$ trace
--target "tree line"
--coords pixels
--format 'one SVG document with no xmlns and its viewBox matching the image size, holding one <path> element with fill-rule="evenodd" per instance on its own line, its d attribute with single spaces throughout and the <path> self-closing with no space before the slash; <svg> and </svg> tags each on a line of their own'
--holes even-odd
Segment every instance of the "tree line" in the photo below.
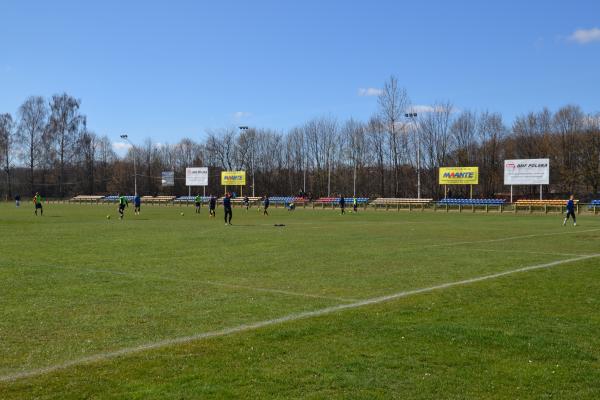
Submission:
<svg viewBox="0 0 600 400">
<path fill-rule="evenodd" d="M 341 120 L 329 115 L 314 118 L 285 132 L 265 128 L 251 127 L 244 129 L 229 127 L 208 131 L 203 139 L 186 138 L 174 144 L 158 144 L 149 138 L 129 149 L 124 157 L 117 156 L 108 137 L 99 135 L 88 128 L 87 117 L 80 112 L 81 101 L 65 93 L 46 99 L 37 95 L 26 99 L 14 116 L 9 113 L 0 114 L 0 160 L 4 177 L 0 190 L 3 197 L 26 196 L 38 191 L 48 197 L 62 198 L 80 194 L 133 193 L 135 157 L 138 191 L 142 194 L 186 194 L 185 167 L 209 166 L 210 178 L 207 193 L 221 194 L 220 170 L 247 170 L 247 184 L 243 191 L 251 195 L 253 181 L 256 195 L 285 195 L 303 192 L 316 197 L 341 194 L 377 197 L 417 197 L 417 171 L 421 176 L 423 197 L 440 198 L 444 190 L 438 185 L 437 169 L 441 166 L 480 166 L 480 182 L 473 191 L 477 197 L 496 197 L 506 195 L 507 189 L 503 184 L 503 160 L 514 158 L 550 158 L 551 184 L 546 190 L 550 196 L 576 192 L 580 198 L 597 196 L 600 186 L 600 114 L 586 114 L 577 105 L 567 105 L 553 112 L 546 108 L 518 116 L 509 127 L 498 112 L 458 110 L 449 102 L 439 102 L 429 107 L 413 107 L 407 92 L 393 75 L 385 83 L 378 97 L 378 110 L 367 120 Z M 175 171 L 175 187 L 161 187 L 161 171 Z M 518 187 L 516 193 L 529 196 L 539 189 L 532 187 Z M 456 187 L 453 192 L 454 197 L 467 196 L 468 188 Z"/>
</svg>

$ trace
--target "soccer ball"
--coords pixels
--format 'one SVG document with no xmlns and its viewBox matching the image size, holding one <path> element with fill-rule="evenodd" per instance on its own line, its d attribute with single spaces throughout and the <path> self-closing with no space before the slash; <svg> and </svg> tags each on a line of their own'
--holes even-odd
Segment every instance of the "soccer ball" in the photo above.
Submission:
<svg viewBox="0 0 600 400">
<path fill-rule="evenodd" d="M 106 219 L 110 219 L 111 218 L 109 214 L 108 216 L 107 214 Z"/>
<path fill-rule="evenodd" d="M 182 216 L 184 216 L 184 213 L 182 212 L 179 214 Z"/>
</svg>

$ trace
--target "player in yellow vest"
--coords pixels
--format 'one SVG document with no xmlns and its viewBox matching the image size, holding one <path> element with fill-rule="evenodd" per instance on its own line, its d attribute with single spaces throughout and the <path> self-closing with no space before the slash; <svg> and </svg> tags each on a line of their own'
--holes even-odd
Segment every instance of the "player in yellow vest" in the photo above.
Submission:
<svg viewBox="0 0 600 400">
<path fill-rule="evenodd" d="M 36 217 L 38 214 L 38 208 L 40 211 L 40 216 L 43 216 L 42 198 L 38 191 L 37 191 L 33 199 L 35 210 L 35 212 L 34 210 Z"/>
</svg>

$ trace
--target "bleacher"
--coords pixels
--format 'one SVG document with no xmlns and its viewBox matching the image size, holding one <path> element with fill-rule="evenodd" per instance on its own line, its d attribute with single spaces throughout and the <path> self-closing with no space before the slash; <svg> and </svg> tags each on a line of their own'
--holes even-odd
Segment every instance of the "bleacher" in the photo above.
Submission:
<svg viewBox="0 0 600 400">
<path fill-rule="evenodd" d="M 174 203 L 194 203 L 195 201 L 195 197 L 197 196 L 191 195 L 193 196 L 189 196 L 185 195 L 187 196 L 180 196 L 173 200 Z M 210 199 L 210 196 L 200 196 L 201 198 L 201 202 L 204 203 L 208 203 Z"/>
<path fill-rule="evenodd" d="M 142 204 L 164 204 L 173 203 L 173 200 L 177 197 L 173 196 L 142 196 L 141 198 Z"/>
<path fill-rule="evenodd" d="M 432 198 L 392 198 L 380 197 L 370 202 L 370 204 L 374 209 L 383 208 L 387 210 L 393 208 L 397 210 L 404 209 L 412 210 L 415 206 L 423 210 L 424 210 L 426 206 L 432 202 Z"/>
<path fill-rule="evenodd" d="M 119 196 L 117 195 L 110 195 L 103 198 L 103 201 L 108 202 L 116 202 L 119 200 Z M 127 202 L 133 202 L 135 196 L 131 195 L 127 195 L 123 196 L 129 201 Z"/>
<path fill-rule="evenodd" d="M 293 196 L 273 196 L 269 198 L 272 204 L 277 205 L 285 205 L 293 203 L 297 205 L 307 203 L 308 201 L 307 199 L 303 197 Z"/>
<path fill-rule="evenodd" d="M 295 203 L 296 197 L 292 196 L 271 196 L 273 197 L 269 197 L 271 203 L 275 205 L 281 204 L 284 205 L 292 203 Z"/>
<path fill-rule="evenodd" d="M 262 197 L 253 196 L 255 197 L 249 196 L 248 197 L 249 204 L 257 204 L 257 203 L 262 201 Z M 244 196 L 239 196 L 234 198 L 233 199 L 232 197 L 231 202 L 233 205 L 238 204 L 243 204 L 244 200 Z M 219 201 L 221 204 L 223 198 L 220 198 Z"/>
<path fill-rule="evenodd" d="M 314 201 L 315 204 L 329 204 L 338 205 L 341 198 L 337 197 L 323 197 Z M 369 202 L 369 198 L 367 197 L 358 197 L 357 199 L 357 203 L 360 204 L 365 204 Z M 346 206 L 354 204 L 353 203 L 353 197 L 344 197 L 345 201 Z"/>
<path fill-rule="evenodd" d="M 545 200 L 523 199 L 518 199 L 514 204 L 514 211 L 517 212 L 521 209 L 527 209 L 530 213 L 536 211 L 541 211 L 546 213 L 551 212 L 564 212 L 566 209 L 567 199 L 561 199 L 557 200 L 553 199 Z M 579 212 L 579 200 L 574 200 L 576 212 Z"/>
<path fill-rule="evenodd" d="M 443 206 L 460 206 L 458 205 L 467 206 L 500 206 L 505 204 L 505 199 L 478 199 L 456 198 L 445 198 L 437 202 L 438 205 Z"/>
<path fill-rule="evenodd" d="M 540 200 L 522 199 L 518 199 L 515 204 L 518 206 L 566 206 L 566 204 L 567 200 Z M 575 204 L 576 204 L 580 201 L 578 200 L 574 200 Z"/>
<path fill-rule="evenodd" d="M 88 203 L 99 203 L 103 198 L 104 200 L 104 196 L 98 195 L 77 195 L 70 200 L 71 202 Z"/>
<path fill-rule="evenodd" d="M 376 206 L 397 205 L 419 205 L 432 203 L 433 199 L 429 198 L 420 198 L 422 199 L 414 198 L 383 198 L 381 197 L 374 200 L 369 204 Z"/>
</svg>

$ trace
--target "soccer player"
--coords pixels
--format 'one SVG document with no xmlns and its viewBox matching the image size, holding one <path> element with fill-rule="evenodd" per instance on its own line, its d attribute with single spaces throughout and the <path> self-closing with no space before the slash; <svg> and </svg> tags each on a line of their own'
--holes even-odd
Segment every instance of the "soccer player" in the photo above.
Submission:
<svg viewBox="0 0 600 400">
<path fill-rule="evenodd" d="M 574 201 L 574 195 L 570 195 L 570 197 L 568 201 L 567 200 L 566 208 L 567 212 L 566 217 L 565 217 L 563 222 L 563 226 L 565 226 L 567 221 L 569 218 L 569 216 L 571 216 L 573 220 L 573 226 L 576 226 L 575 206 Z"/>
<path fill-rule="evenodd" d="M 140 194 L 136 194 L 134 198 L 134 214 L 136 215 L 140 215 L 141 209 L 141 197 L 138 195 Z"/>
<path fill-rule="evenodd" d="M 35 209 L 34 212 L 37 217 L 38 213 L 38 208 L 40 211 L 40 216 L 43 216 L 43 212 L 42 199 L 41 195 L 37 191 L 33 199 Z"/>
<path fill-rule="evenodd" d="M 201 197 L 198 193 L 195 197 L 195 213 L 199 214 L 200 213 L 201 203 Z"/>
<path fill-rule="evenodd" d="M 357 210 L 358 201 L 355 195 L 353 198 L 353 210 L 356 214 Z"/>
<path fill-rule="evenodd" d="M 231 196 L 228 192 L 223 199 L 225 225 L 231 225 L 232 214 L 231 197 Z"/>
<path fill-rule="evenodd" d="M 215 217 L 216 215 L 215 211 L 216 205 L 216 197 L 213 195 L 210 196 L 209 205 L 209 217 Z"/>
<path fill-rule="evenodd" d="M 268 215 L 268 208 L 270 204 L 270 200 L 268 195 L 265 195 L 263 202 L 263 206 L 264 210 L 263 211 L 263 215 L 269 216 Z"/>
<path fill-rule="evenodd" d="M 19 206 L 20 208 L 20 202 L 21 198 L 19 194 L 18 193 L 15 197 L 15 201 L 17 209 Z"/>
<path fill-rule="evenodd" d="M 339 204 L 341 211 L 342 216 L 344 213 L 345 215 L 345 199 L 343 195 L 341 193 L 340 195 Z"/>
<path fill-rule="evenodd" d="M 120 215 L 120 219 L 122 220 L 124 216 L 124 211 L 127 206 L 128 208 L 128 202 L 127 198 L 123 195 L 119 195 L 118 202 L 119 202 L 119 206 L 118 211 Z"/>
<path fill-rule="evenodd" d="M 248 211 L 249 207 L 249 200 L 248 196 L 245 196 L 243 199 L 243 203 L 245 206 L 246 207 L 246 211 Z"/>
</svg>

